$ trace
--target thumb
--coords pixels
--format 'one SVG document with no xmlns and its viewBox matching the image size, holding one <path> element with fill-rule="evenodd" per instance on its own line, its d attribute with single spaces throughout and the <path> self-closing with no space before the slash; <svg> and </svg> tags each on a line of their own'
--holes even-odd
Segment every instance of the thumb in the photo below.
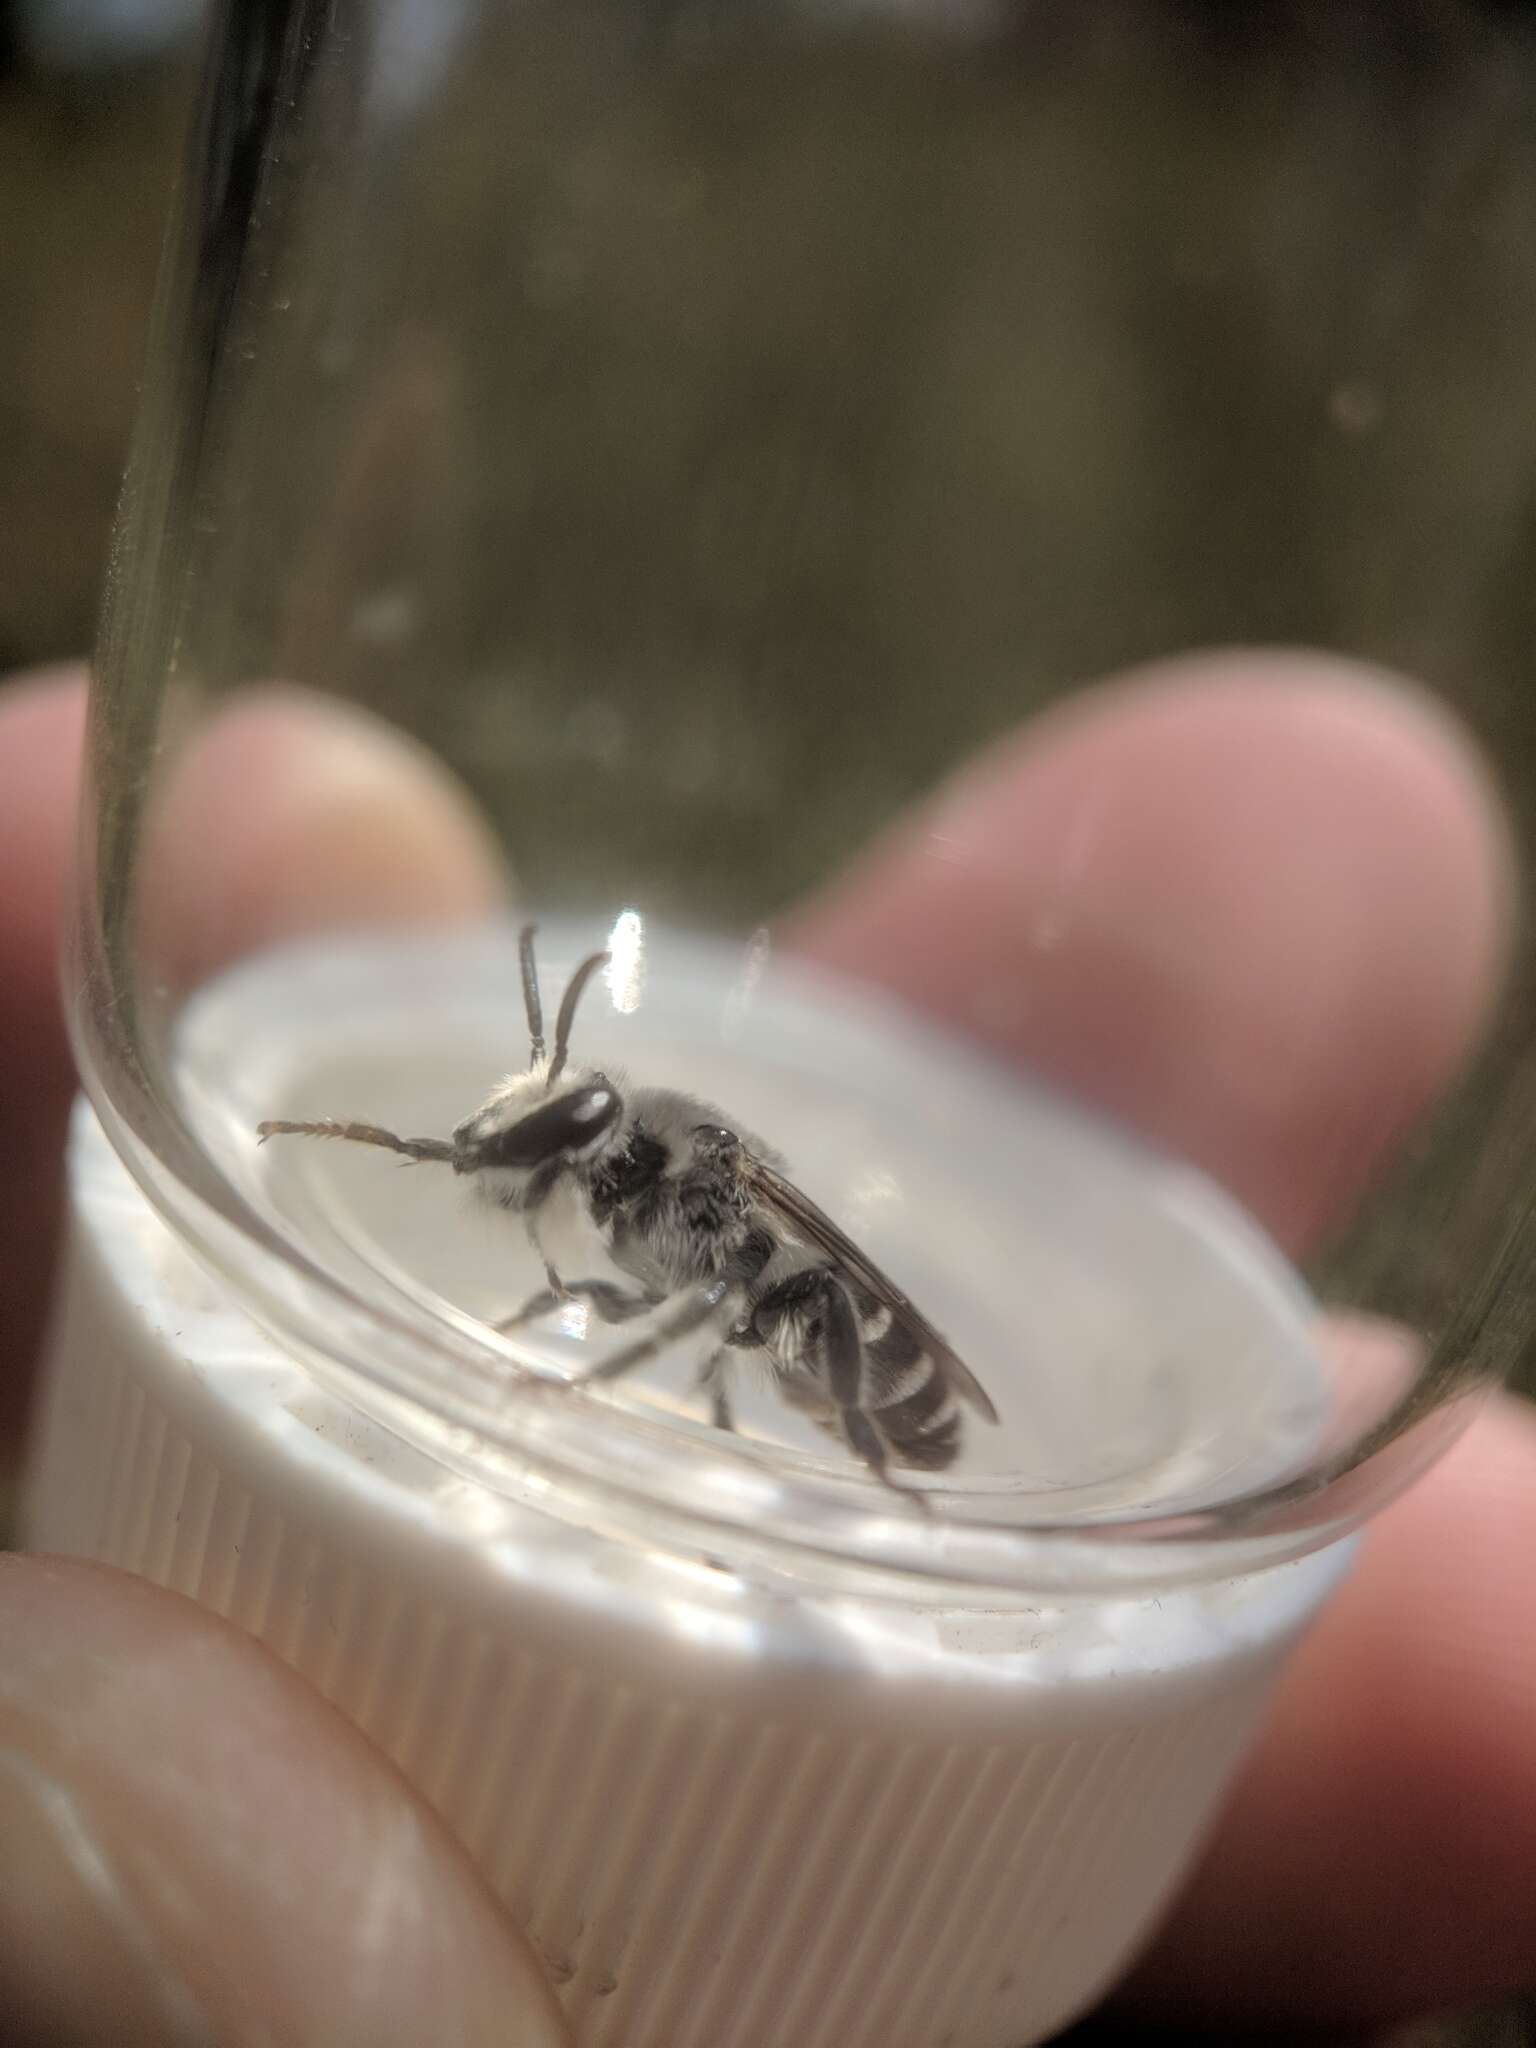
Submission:
<svg viewBox="0 0 1536 2048">
<path fill-rule="evenodd" d="M 450 2048 L 558 2048 L 569 2036 L 532 1957 L 454 1841 L 398 1774 L 331 1709 L 257 1644 L 178 1597 L 96 1566 L 5 1556 L 0 1576 L 0 2006 L 8 2042 L 98 2041 L 248 2048 L 279 2041 L 293 2048 L 372 2048 L 381 2041 L 427 2041 Z"/>
</svg>

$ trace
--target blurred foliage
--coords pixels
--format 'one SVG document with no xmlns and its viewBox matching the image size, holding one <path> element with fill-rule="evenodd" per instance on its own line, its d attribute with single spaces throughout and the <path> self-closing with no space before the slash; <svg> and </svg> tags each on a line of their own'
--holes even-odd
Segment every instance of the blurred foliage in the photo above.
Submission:
<svg viewBox="0 0 1536 2048">
<path fill-rule="evenodd" d="M 145 329 L 185 117 L 190 66 L 79 78 L 0 74 L 0 646 L 0 664 L 7 666 L 81 654 L 92 638 L 108 534 L 144 359 Z"/>
<path fill-rule="evenodd" d="M 500 114 L 496 161 L 484 160 L 486 62 L 449 83 L 463 104 L 380 196 L 407 226 L 399 275 L 358 277 L 347 261 L 358 223 L 321 219 L 338 282 L 329 302 L 294 309 L 306 342 L 344 301 L 391 306 L 389 354 L 353 370 L 357 408 L 313 415 L 306 584 L 265 617 L 260 482 L 242 525 L 252 658 L 282 649 L 430 733 L 505 814 L 507 789 L 562 809 L 559 832 L 518 816 L 519 858 L 558 840 L 562 871 L 532 884 L 579 891 L 571 850 L 585 844 L 599 882 L 627 857 L 698 906 L 703 855 L 720 915 L 802 884 L 945 766 L 1086 675 L 1203 642 L 1304 640 L 1384 660 L 1443 689 L 1489 744 L 1526 812 L 1536 800 L 1526 701 L 1536 530 L 1536 125 L 1536 45 L 1517 21 L 1462 5 L 1391 7 L 1032 6 L 980 55 L 889 43 L 836 60 L 789 37 L 648 71 L 644 52 L 569 29 L 570 9 L 514 12 L 526 97 Z M 0 532 L 0 657 L 74 652 L 88 640 L 185 86 L 180 76 L 0 85 Z M 486 364 L 444 358 L 435 309 L 461 314 L 465 277 L 479 277 Z M 445 718 L 432 617 L 489 660 Z M 479 465 L 468 516 L 446 510 L 447 480 Z M 269 480 L 291 521 L 293 451 L 282 447 Z M 674 41 L 718 7 L 656 9 Z M 428 615 L 426 633 L 396 632 L 403 602 Z"/>
<path fill-rule="evenodd" d="M 683 0 L 538 0 L 474 17 L 427 78 L 370 50 L 363 16 L 285 81 L 291 112 L 262 179 L 203 438 L 188 580 L 198 597 L 173 636 L 184 671 L 226 679 L 276 673 L 362 697 L 442 750 L 497 818 L 530 899 L 750 926 L 814 883 L 946 769 L 1085 677 L 1194 644 L 1300 640 L 1376 659 L 1430 681 L 1483 737 L 1523 820 L 1536 814 L 1536 739 L 1528 709 L 1536 516 L 1536 123 L 1536 42 L 1522 19 L 1454 4 L 1218 10 L 1168 4 L 950 8 L 903 30 L 882 16 Z M 1439 1348 L 1433 1391 L 1474 1365 L 1531 1383 L 1535 981 L 1527 953 L 1494 1050 L 1363 1224 L 1317 1263 L 1328 1296 L 1408 1320 Z M 78 326 L 40 302 L 23 323 L 51 423 L 94 358 Z M 101 130 L 146 150 L 161 131 L 109 104 Z M 29 125 L 71 163 L 77 120 L 55 109 Z M 1490 1290 L 1468 1292 L 1511 1216 L 1521 1218 Z M 42 518 L 37 550 L 58 585 L 61 535 Z M 342 175 L 363 133 L 369 174 Z"/>
<path fill-rule="evenodd" d="M 1195 644 L 1303 640 L 1383 660 L 1446 691 L 1496 752 L 1524 809 L 1536 801 L 1536 750 L 1524 742 L 1536 465 L 1536 125 L 1536 43 L 1460 6 L 1205 11 L 1173 6 L 1029 7 L 977 43 L 801 30 L 804 17 L 677 0 L 650 9 L 576 0 L 488 16 L 419 139 L 410 132 L 371 190 L 331 209 L 300 137 L 270 285 L 289 311 L 250 388 L 231 646 L 208 650 L 214 667 L 273 660 L 419 724 L 499 812 L 533 895 L 579 897 L 627 874 L 692 917 L 755 917 L 815 879 L 940 771 L 1082 678 Z M 269 435 L 275 407 L 298 410 L 311 488 L 295 490 L 293 445 Z M 297 509 L 305 522 L 301 588 L 264 558 L 264 535 L 290 553 Z M 312 364 L 348 348 L 346 390 L 317 391 Z M 395 268 L 371 267 L 383 220 L 394 228 Z M 333 131 L 344 80 L 315 95 Z"/>
</svg>

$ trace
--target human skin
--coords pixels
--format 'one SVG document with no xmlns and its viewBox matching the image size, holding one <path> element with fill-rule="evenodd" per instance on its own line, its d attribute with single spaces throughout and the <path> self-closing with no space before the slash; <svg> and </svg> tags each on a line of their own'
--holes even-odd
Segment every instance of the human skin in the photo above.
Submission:
<svg viewBox="0 0 1536 2048">
<path fill-rule="evenodd" d="M 1018 1061 L 1046 1071 L 1219 1174 L 1293 1250 L 1340 1213 L 1467 1055 L 1499 983 L 1515 896 L 1507 836 L 1480 765 L 1435 708 L 1392 680 L 1317 656 L 1232 653 L 1178 661 L 1084 694 L 976 760 L 783 925 L 785 942 L 889 985 Z M 519 1938 L 451 1840 L 383 1757 L 259 1646 L 180 1599 L 87 1565 L 0 1559 L 0 2005 L 11 2039 L 346 2043 L 387 2039 L 544 2044 L 564 2035 Z M 1514 1401 L 1493 1399 L 1436 1469 L 1372 1525 L 1358 1570 L 1291 1665 L 1264 1735 L 1197 1870 L 1122 1998 L 1180 2023 L 1363 2024 L 1491 1996 L 1536 1978 L 1536 1591 L 1536 1422 Z M 203 851 L 164 942 L 189 980 L 273 938 L 356 918 L 477 916 L 500 901 L 506 885 L 491 844 L 443 770 L 378 725 L 294 691 L 251 692 L 216 730 L 179 799 L 219 828 L 186 836 Z M 73 833 L 81 683 L 62 673 L 15 682 L 0 695 L 0 1111 L 9 1161 L 0 1189 L 0 1438 L 14 1451 L 46 1298 L 72 1074 L 58 1013 L 56 950 Z"/>
</svg>

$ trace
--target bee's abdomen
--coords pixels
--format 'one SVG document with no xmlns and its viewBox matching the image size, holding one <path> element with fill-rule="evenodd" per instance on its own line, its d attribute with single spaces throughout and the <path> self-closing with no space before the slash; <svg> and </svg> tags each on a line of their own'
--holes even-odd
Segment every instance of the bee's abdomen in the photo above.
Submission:
<svg viewBox="0 0 1536 2048">
<path fill-rule="evenodd" d="M 896 1459 L 912 1468 L 942 1470 L 953 1462 L 960 1447 L 961 1417 L 944 1375 L 911 1333 L 894 1320 L 886 1305 L 863 1295 L 856 1302 L 863 1334 L 867 1411 Z"/>
</svg>

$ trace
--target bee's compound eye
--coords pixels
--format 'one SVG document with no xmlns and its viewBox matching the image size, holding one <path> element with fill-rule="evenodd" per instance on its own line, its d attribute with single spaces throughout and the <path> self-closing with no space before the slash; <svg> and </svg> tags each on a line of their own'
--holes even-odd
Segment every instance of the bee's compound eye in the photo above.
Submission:
<svg viewBox="0 0 1536 2048">
<path fill-rule="evenodd" d="M 545 1103 L 507 1128 L 484 1137 L 477 1146 L 477 1166 L 531 1169 L 567 1156 L 583 1155 L 600 1142 L 619 1115 L 621 1104 L 617 1092 L 607 1083 L 578 1088 Z"/>
</svg>

